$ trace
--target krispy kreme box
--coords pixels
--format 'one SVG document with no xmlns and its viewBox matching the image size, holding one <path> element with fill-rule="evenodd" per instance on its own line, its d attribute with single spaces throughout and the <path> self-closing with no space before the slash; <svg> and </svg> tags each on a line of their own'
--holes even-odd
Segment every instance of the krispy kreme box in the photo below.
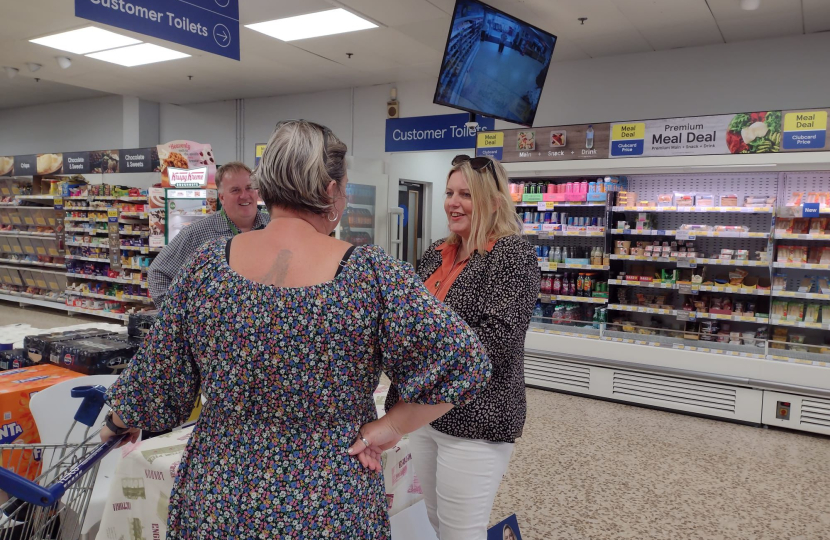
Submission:
<svg viewBox="0 0 830 540">
<path fill-rule="evenodd" d="M 2 417 L 0 424 L 0 445 L 4 445 L 0 455 L 0 466 L 32 480 L 40 474 L 42 454 L 38 451 L 24 450 L 7 450 L 5 445 L 40 443 L 40 438 L 29 405 L 31 396 L 58 383 L 77 378 L 84 375 L 51 365 L 39 365 L 7 371 L 0 373 L 0 413 Z"/>
</svg>

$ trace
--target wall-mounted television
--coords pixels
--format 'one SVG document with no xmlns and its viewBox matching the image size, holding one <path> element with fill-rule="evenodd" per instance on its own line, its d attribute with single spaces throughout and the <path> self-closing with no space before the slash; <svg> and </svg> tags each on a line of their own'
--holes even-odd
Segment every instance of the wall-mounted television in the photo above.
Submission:
<svg viewBox="0 0 830 540">
<path fill-rule="evenodd" d="M 454 11 L 433 103 L 447 106 L 525 126 L 532 126 L 546 79 L 557 37 L 477 0 L 457 0 Z"/>
</svg>

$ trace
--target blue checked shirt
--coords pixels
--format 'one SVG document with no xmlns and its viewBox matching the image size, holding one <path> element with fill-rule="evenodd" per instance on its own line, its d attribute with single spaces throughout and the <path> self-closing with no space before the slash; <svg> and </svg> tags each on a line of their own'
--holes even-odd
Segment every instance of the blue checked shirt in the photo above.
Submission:
<svg viewBox="0 0 830 540">
<path fill-rule="evenodd" d="M 222 212 L 216 212 L 186 227 L 158 254 L 148 270 L 148 281 L 150 295 L 156 307 L 160 307 L 166 297 L 167 291 L 179 271 L 204 244 L 218 238 L 234 236 Z M 270 221 L 270 215 L 258 211 L 254 225 L 254 229 L 263 229 Z"/>
</svg>

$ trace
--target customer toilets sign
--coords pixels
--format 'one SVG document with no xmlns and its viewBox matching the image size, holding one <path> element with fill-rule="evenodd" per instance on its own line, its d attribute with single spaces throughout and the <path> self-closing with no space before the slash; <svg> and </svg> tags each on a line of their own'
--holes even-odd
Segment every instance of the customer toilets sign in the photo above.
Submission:
<svg viewBox="0 0 830 540">
<path fill-rule="evenodd" d="M 240 60 L 239 29 L 239 13 L 238 0 L 75 0 L 75 16 L 162 39 L 236 60 Z"/>
<path fill-rule="evenodd" d="M 402 152 L 471 149 L 476 148 L 476 133 L 486 131 L 493 131 L 495 127 L 495 120 L 488 118 L 479 118 L 478 127 L 474 129 L 467 128 L 465 124 L 469 121 L 469 113 L 389 119 L 386 124 L 386 131 L 385 152 Z"/>
</svg>

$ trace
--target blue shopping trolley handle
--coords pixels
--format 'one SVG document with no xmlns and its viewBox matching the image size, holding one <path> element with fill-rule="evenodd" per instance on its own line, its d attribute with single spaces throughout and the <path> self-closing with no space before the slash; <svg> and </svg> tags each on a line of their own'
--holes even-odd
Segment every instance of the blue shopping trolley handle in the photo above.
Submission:
<svg viewBox="0 0 830 540">
<path fill-rule="evenodd" d="M 42 486 L 9 470 L 0 468 L 0 488 L 8 494 L 18 499 L 38 506 L 47 507 L 56 503 L 70 487 L 92 468 L 112 450 L 129 438 L 132 434 L 126 433 L 115 437 L 97 446 L 51 485 L 47 487 Z"/>
<path fill-rule="evenodd" d="M 105 403 L 107 388 L 101 385 L 93 386 L 79 386 L 71 390 L 71 397 L 76 398 L 84 398 L 76 413 L 74 419 L 78 422 L 90 427 L 94 425 Z"/>
</svg>

